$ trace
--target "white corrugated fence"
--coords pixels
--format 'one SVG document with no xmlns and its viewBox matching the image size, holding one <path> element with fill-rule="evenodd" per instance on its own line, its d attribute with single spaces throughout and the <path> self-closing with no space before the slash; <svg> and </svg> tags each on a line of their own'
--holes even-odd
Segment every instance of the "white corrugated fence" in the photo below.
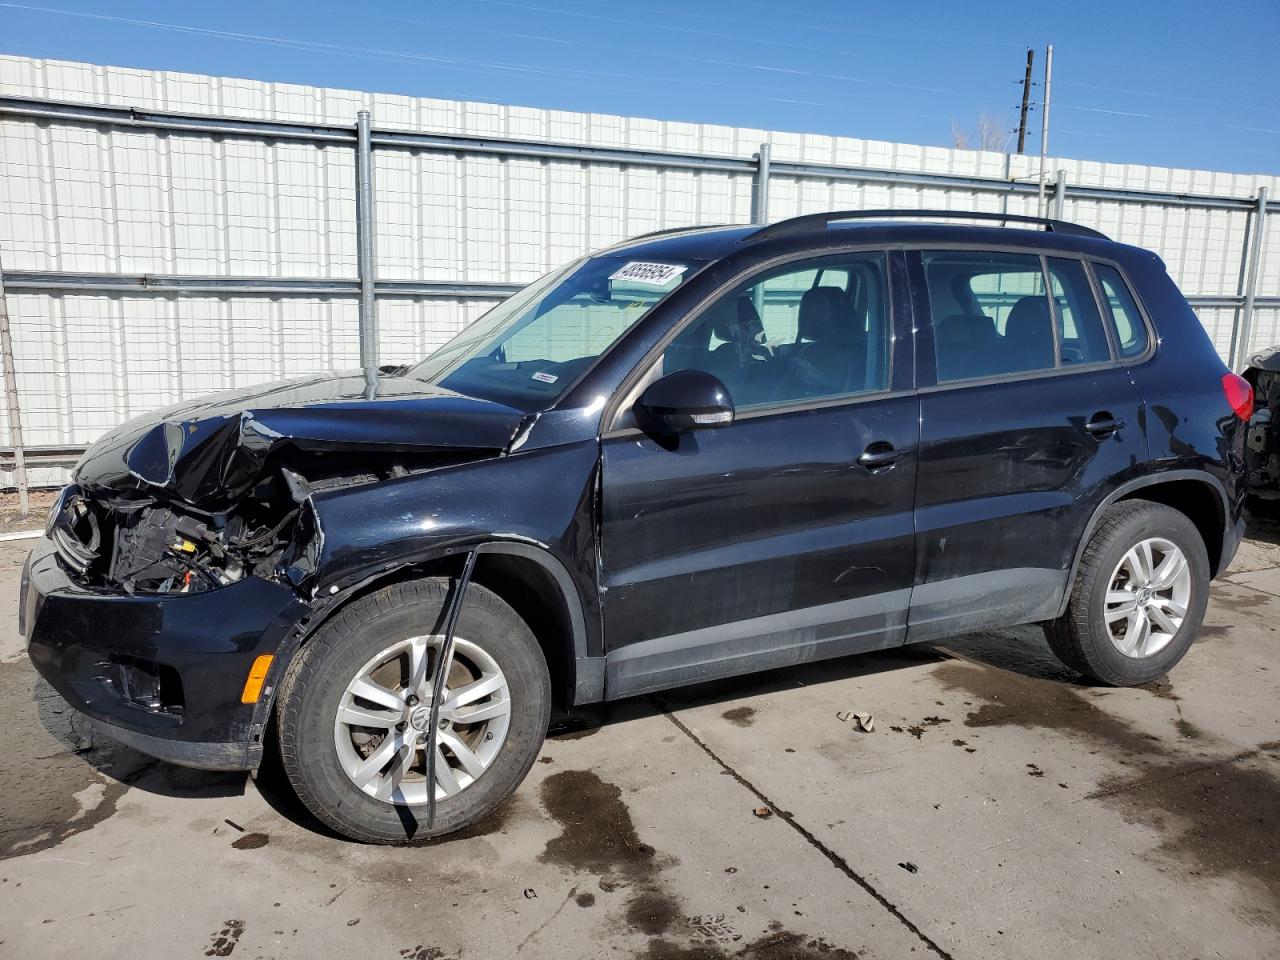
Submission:
<svg viewBox="0 0 1280 960">
<path fill-rule="evenodd" d="M 0 58 L 0 265 L 5 275 L 24 441 L 35 457 L 86 444 L 125 418 L 216 389 L 359 364 L 355 119 L 360 109 L 372 112 L 379 354 L 382 363 L 408 362 L 429 352 L 511 289 L 591 249 L 665 227 L 772 220 L 826 209 L 929 208 L 1035 214 L 1038 158 L 814 135 L 397 96 L 4 56 Z M 1160 253 L 1225 358 L 1240 319 L 1258 190 L 1280 200 L 1280 178 L 1055 159 L 1049 163 L 1051 187 L 1062 179 L 1062 216 Z M 1280 216 L 1265 216 L 1251 343 L 1280 341 Z M 756 208 L 761 144 L 770 144 L 767 212 Z M 32 480 L 57 481 L 62 471 L 41 466 Z M 0 445 L 11 444 L 7 414 L 0 422 Z"/>
</svg>

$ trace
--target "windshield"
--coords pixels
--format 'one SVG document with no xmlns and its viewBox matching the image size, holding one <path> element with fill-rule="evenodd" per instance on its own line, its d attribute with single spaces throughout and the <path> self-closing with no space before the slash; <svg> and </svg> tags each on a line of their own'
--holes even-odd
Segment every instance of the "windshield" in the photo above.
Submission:
<svg viewBox="0 0 1280 960">
<path fill-rule="evenodd" d="M 405 374 L 460 393 L 501 402 L 530 413 L 547 408 L 599 356 L 626 333 L 643 316 L 704 265 L 704 261 L 664 259 L 659 261 L 640 260 L 621 255 L 596 257 L 580 261 L 540 279 L 489 311 Z"/>
</svg>

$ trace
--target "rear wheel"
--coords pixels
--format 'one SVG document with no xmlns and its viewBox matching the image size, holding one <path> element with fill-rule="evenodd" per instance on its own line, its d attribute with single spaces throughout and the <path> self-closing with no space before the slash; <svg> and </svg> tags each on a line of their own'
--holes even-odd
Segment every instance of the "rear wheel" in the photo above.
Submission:
<svg viewBox="0 0 1280 960">
<path fill-rule="evenodd" d="M 306 807 L 329 827 L 356 840 L 384 843 L 412 843 L 454 831 L 483 818 L 514 791 L 529 770 L 542 743 L 550 713 L 550 684 L 545 660 L 532 632 L 507 604 L 486 588 L 474 584 L 468 589 L 455 632 L 454 654 L 446 669 L 435 739 L 434 783 L 428 783 L 432 687 L 441 662 L 443 612 L 448 591 L 445 580 L 424 580 L 396 584 L 357 600 L 335 616 L 299 651 L 280 690 L 279 739 L 281 761 L 290 783 Z M 428 791 L 435 791 L 435 823 L 428 827 Z"/>
<path fill-rule="evenodd" d="M 1208 557 L 1199 531 L 1185 515 L 1164 505 L 1134 499 L 1111 506 L 1092 535 L 1082 557 L 1065 614 L 1045 627 L 1052 650 L 1070 667 L 1102 683 L 1119 686 L 1146 683 L 1163 675 L 1185 655 L 1199 629 L 1207 603 L 1210 576 Z"/>
</svg>

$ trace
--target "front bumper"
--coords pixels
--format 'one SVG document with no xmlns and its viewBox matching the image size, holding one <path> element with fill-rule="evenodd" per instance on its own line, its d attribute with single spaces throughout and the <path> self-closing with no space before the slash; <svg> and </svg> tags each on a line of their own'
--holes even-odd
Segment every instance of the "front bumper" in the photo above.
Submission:
<svg viewBox="0 0 1280 960">
<path fill-rule="evenodd" d="M 251 576 L 219 589 L 200 593 L 136 596 L 82 586 L 71 580 L 59 563 L 51 540 L 40 540 L 29 556 L 22 575 L 19 620 L 33 665 L 72 707 L 87 716 L 96 730 L 150 755 L 183 765 L 209 769 L 254 769 L 261 760 L 262 739 L 273 690 L 285 665 L 279 652 L 309 608 L 289 587 Z M 254 659 L 261 654 L 277 655 L 258 703 L 241 704 L 240 694 Z"/>
</svg>

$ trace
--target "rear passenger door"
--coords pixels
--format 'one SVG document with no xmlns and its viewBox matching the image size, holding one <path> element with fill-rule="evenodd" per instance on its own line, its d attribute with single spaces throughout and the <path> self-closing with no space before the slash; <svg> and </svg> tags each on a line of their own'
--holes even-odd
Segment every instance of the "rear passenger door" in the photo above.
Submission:
<svg viewBox="0 0 1280 960">
<path fill-rule="evenodd" d="M 931 317 L 920 351 L 921 435 L 916 511 L 917 553 L 908 642 L 990 627 L 1054 618 L 1064 595 L 1077 544 L 1096 505 L 1147 458 L 1140 397 L 1123 366 L 1116 361 L 1117 348 L 1098 304 L 1095 279 L 1087 262 L 1069 255 L 942 249 L 910 255 L 918 313 Z"/>
<path fill-rule="evenodd" d="M 766 269 L 737 284 L 688 321 L 663 350 L 651 378 L 692 367 L 712 372 L 726 384 L 737 409 L 734 423 L 670 437 L 648 435 L 625 421 L 603 437 L 602 510 L 602 599 L 609 697 L 903 643 L 915 553 L 912 521 L 918 413 L 912 382 L 912 347 L 903 254 L 874 252 L 803 259 Z"/>
</svg>

